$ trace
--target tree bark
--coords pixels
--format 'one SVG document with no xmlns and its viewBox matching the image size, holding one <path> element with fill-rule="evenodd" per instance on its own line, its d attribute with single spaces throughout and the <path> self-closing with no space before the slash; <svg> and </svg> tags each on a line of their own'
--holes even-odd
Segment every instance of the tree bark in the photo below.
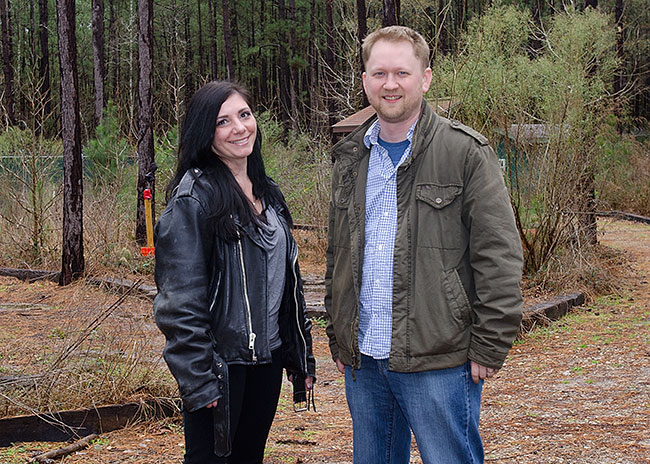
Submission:
<svg viewBox="0 0 650 464">
<path fill-rule="evenodd" d="M 236 4 L 235 4 L 230 11 L 230 24 L 231 44 L 234 46 L 237 66 L 233 64 L 232 69 L 233 78 L 241 82 L 240 69 L 242 64 L 240 42 L 239 38 L 238 17 Z M 235 3 L 234 1 L 228 1 L 228 3 Z"/>
<path fill-rule="evenodd" d="M 268 86 L 267 61 L 266 56 L 262 52 L 261 46 L 259 50 L 260 58 L 260 97 L 261 101 L 265 102 L 269 101 L 268 95 L 268 91 L 269 85 Z M 266 16 L 265 11 L 265 2 L 266 1 L 262 0 L 260 6 L 260 30 L 263 35 L 265 31 L 265 20 Z"/>
<path fill-rule="evenodd" d="M 94 106 L 94 127 L 97 127 L 101 122 L 103 113 L 106 103 L 104 93 L 105 65 L 105 50 L 104 27 L 104 0 L 92 0 L 92 26 L 94 86 L 95 93 Z"/>
<path fill-rule="evenodd" d="M 192 48 L 192 43 L 190 29 L 190 17 L 189 8 L 186 7 L 184 15 L 184 28 L 185 50 L 185 66 L 184 107 L 186 108 L 194 92 L 194 85 L 196 74 L 196 70 L 194 66 Z M 203 68 L 202 63 L 198 67 Z M 201 72 L 199 70 L 199 77 L 201 76 Z M 180 121 L 176 121 L 177 125 Z"/>
<path fill-rule="evenodd" d="M 81 147 L 81 125 L 79 107 L 77 63 L 77 51 L 75 21 L 75 5 L 74 0 L 57 0 L 57 26 L 59 41 L 59 57 L 61 88 L 61 102 L 62 134 L 64 154 L 63 230 L 62 257 L 62 268 L 59 285 L 67 285 L 84 272 L 83 235 L 83 185 Z"/>
<path fill-rule="evenodd" d="M 399 25 L 400 21 L 400 0 L 383 0 L 382 28 L 383 27 L 395 25 Z"/>
<path fill-rule="evenodd" d="M 50 93 L 51 93 L 49 57 L 49 32 L 48 23 L 49 19 L 48 8 L 48 0 L 39 0 L 39 28 L 40 54 L 39 69 L 40 91 L 41 97 L 45 103 L 45 117 L 51 114 L 51 102 Z M 39 122 L 42 126 L 43 121 Z"/>
<path fill-rule="evenodd" d="M 292 130 L 297 131 L 298 129 L 298 121 L 299 117 L 297 99 L 297 91 L 299 86 L 298 69 L 294 66 L 289 66 L 289 74 L 290 82 L 289 86 L 291 115 L 290 117 L 292 125 Z M 289 0 L 289 49 L 293 55 L 296 49 L 296 27 L 297 27 L 295 15 L 295 0 Z"/>
<path fill-rule="evenodd" d="M 366 4 L 365 0 L 357 0 L 356 4 L 357 4 L 358 31 L 359 53 L 359 68 L 361 72 L 365 72 L 365 67 L 363 62 L 362 51 L 362 44 L 367 34 L 367 19 L 366 17 L 367 13 Z M 369 104 L 366 93 L 362 91 L 362 107 L 365 107 Z"/>
<path fill-rule="evenodd" d="M 29 62 L 29 69 L 35 69 L 35 60 L 37 55 L 36 44 L 36 38 L 35 33 L 36 29 L 35 16 L 35 5 L 34 0 L 29 0 L 29 16 L 30 20 L 29 27 L 29 47 L 30 51 Z"/>
<path fill-rule="evenodd" d="M 197 12 L 198 34 L 198 44 L 199 66 L 199 82 L 205 77 L 205 54 L 203 42 L 202 22 L 201 5 L 201 0 L 197 0 Z M 189 102 L 187 100 L 186 104 Z"/>
<path fill-rule="evenodd" d="M 309 81 L 307 88 L 313 89 L 308 94 L 308 105 L 311 109 L 307 116 L 309 126 L 313 135 L 318 134 L 321 119 L 319 115 L 322 109 L 320 99 L 321 86 L 317 84 L 318 82 L 318 73 L 319 69 L 317 55 L 316 30 L 317 13 L 316 4 L 316 0 L 311 0 L 310 5 L 310 32 L 309 55 Z"/>
<path fill-rule="evenodd" d="M 360 70 L 364 70 L 363 64 L 363 60 L 361 54 L 361 45 L 367 34 L 367 21 L 366 17 L 367 13 L 365 0 L 356 0 L 357 9 L 358 29 L 358 33 L 357 35 L 359 43 Z"/>
<path fill-rule="evenodd" d="M 231 30 L 230 23 L 229 0 L 222 0 L 223 29 L 225 55 L 226 57 L 226 75 L 227 79 L 232 80 L 234 77 Z"/>
<path fill-rule="evenodd" d="M 216 0 L 208 0 L 209 12 L 209 26 L 210 48 L 211 77 L 214 80 L 218 78 L 217 74 L 218 68 L 218 59 L 216 37 Z"/>
<path fill-rule="evenodd" d="M 330 85 L 334 85 L 333 75 L 336 74 L 337 69 L 335 55 L 335 42 L 333 34 L 334 29 L 333 18 L 333 0 L 326 0 L 326 45 L 325 60 L 328 67 L 328 71 L 324 77 L 330 81 Z M 336 123 L 336 116 L 335 118 L 336 106 L 335 101 L 331 93 L 333 92 L 328 88 L 326 96 L 328 109 L 329 125 L 330 131 L 332 126 Z"/>
<path fill-rule="evenodd" d="M 117 39 L 115 9 L 115 0 L 108 0 L 109 4 L 109 44 L 108 48 L 111 60 L 106 60 L 112 63 L 111 82 L 111 92 L 114 100 L 117 92 L 119 59 L 119 48 L 117 44 Z"/>
<path fill-rule="evenodd" d="M 291 104 L 291 100 L 289 92 L 290 82 L 288 61 L 286 45 L 287 41 L 285 31 L 285 25 L 287 17 L 285 0 L 278 0 L 278 6 L 280 23 L 282 24 L 279 37 L 279 61 L 278 65 L 279 73 L 279 77 L 278 81 L 280 94 L 280 110 L 282 122 L 283 121 L 287 122 L 290 118 L 289 111 Z"/>
<path fill-rule="evenodd" d="M 615 113 L 617 117 L 617 130 L 620 135 L 623 131 L 623 126 L 621 122 L 621 111 L 623 103 L 623 98 L 621 94 L 623 89 L 624 79 L 623 75 L 625 59 L 624 42 L 623 25 L 622 18 L 624 9 L 623 4 L 623 0 L 616 0 L 615 7 L 615 16 L 617 43 L 616 45 L 617 55 L 619 59 L 619 67 L 615 75 L 613 86 L 615 97 Z"/>
<path fill-rule="evenodd" d="M 15 109 L 14 90 L 13 86 L 14 84 L 13 51 L 10 22 L 10 18 L 8 8 L 9 4 L 9 0 L 0 0 L 0 15 L 2 43 L 4 80 L 5 86 L 5 107 L 8 125 L 16 125 Z"/>
<path fill-rule="evenodd" d="M 137 242 L 142 245 L 146 244 L 146 226 L 143 193 L 145 189 L 150 189 L 152 196 L 151 201 L 153 218 L 155 201 L 155 174 L 153 128 L 153 99 L 152 95 L 153 75 L 153 0 L 138 0 L 138 25 L 139 59 L 138 106 L 138 138 L 137 153 L 138 173 L 137 196 L 137 216 L 135 236 Z"/>
</svg>

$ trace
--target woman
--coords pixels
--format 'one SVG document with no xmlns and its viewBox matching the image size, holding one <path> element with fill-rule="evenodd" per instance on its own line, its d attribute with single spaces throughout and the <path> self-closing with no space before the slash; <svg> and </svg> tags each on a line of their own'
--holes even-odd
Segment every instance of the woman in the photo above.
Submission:
<svg viewBox="0 0 650 464">
<path fill-rule="evenodd" d="M 316 367 L 311 348 L 310 322 L 305 316 L 305 307 L 297 259 L 297 247 L 290 231 L 292 220 L 285 201 L 278 187 L 265 173 L 261 153 L 261 138 L 246 90 L 232 82 L 216 81 L 203 86 L 192 98 L 181 131 L 177 170 L 167 189 L 168 203 L 156 226 L 156 257 L 155 278 L 159 293 L 154 302 L 155 321 L 166 338 L 164 357 L 178 384 L 182 400 L 186 448 L 185 463 L 262 463 L 265 445 L 278 401 L 284 367 L 299 389 L 311 390 Z"/>
</svg>

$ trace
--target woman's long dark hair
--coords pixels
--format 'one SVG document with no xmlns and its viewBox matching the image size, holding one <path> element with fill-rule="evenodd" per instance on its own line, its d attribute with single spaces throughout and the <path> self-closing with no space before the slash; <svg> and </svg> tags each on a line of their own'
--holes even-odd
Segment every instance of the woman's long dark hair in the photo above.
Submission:
<svg viewBox="0 0 650 464">
<path fill-rule="evenodd" d="M 221 107 L 225 100 L 235 93 L 240 94 L 252 109 L 250 93 L 242 86 L 231 81 L 212 81 L 197 91 L 190 101 L 181 130 L 177 165 L 174 178 L 170 182 L 166 190 L 167 202 L 172 197 L 174 190 L 189 169 L 199 168 L 215 179 L 216 197 L 214 212 L 218 235 L 227 240 L 234 240 L 237 236 L 237 229 L 233 217 L 238 217 L 241 225 L 259 222 L 251 207 L 250 203 L 229 169 L 212 150 L 217 118 Z M 275 188 L 266 175 L 261 152 L 262 136 L 258 127 L 253 149 L 247 160 L 247 173 L 252 183 L 254 195 L 268 203 L 273 201 L 282 205 L 288 222 L 292 225 L 291 217 L 279 189 Z"/>
</svg>

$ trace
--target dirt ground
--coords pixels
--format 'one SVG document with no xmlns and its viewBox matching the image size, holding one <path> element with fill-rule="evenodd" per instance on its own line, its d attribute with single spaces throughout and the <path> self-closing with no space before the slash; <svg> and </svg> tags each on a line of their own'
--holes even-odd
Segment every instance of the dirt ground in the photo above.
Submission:
<svg viewBox="0 0 650 464">
<path fill-rule="evenodd" d="M 481 429 L 488 463 L 650 463 L 650 242 L 650 226 L 612 220 L 600 221 L 601 243 L 623 251 L 628 269 L 621 294 L 604 296 L 572 310 L 567 317 L 546 327 L 539 328 L 517 341 L 503 369 L 484 386 Z M 324 328 L 317 320 L 314 326 L 314 349 L 317 360 L 316 411 L 294 413 L 291 404 L 290 385 L 285 381 L 277 415 L 268 442 L 266 463 L 352 463 L 351 423 L 345 401 L 343 381 L 329 356 Z M 74 308 L 110 301 L 114 297 L 90 286 L 78 285 L 64 290 L 50 283 L 27 284 L 11 278 L 0 277 L 0 373 L 27 361 L 52 340 L 63 319 L 70 316 L 71 300 Z M 183 444 L 182 424 L 179 417 L 139 424 L 121 430 L 103 434 L 88 448 L 62 459 L 62 463 L 135 463 L 150 464 L 182 462 Z M 130 298 L 116 311 L 115 318 L 153 330 L 150 303 L 138 298 Z M 54 443 L 21 443 L 9 448 L 0 448 L 0 463 L 9 464 L 27 462 L 31 453 L 62 446 Z M 162 337 L 156 334 L 147 347 L 155 352 L 162 347 Z M 16 350 L 28 355 L 10 358 L 5 354 Z M 414 445 L 411 463 L 421 463 Z M 22 305 L 39 305 L 37 311 L 26 311 Z"/>
</svg>

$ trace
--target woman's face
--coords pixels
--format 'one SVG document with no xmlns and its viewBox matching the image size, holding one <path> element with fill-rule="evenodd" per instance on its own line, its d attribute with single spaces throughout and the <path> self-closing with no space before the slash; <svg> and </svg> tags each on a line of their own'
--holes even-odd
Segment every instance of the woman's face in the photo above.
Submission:
<svg viewBox="0 0 650 464">
<path fill-rule="evenodd" d="M 224 101 L 218 113 L 216 127 L 212 144 L 212 149 L 219 158 L 228 166 L 246 159 L 252 153 L 257 131 L 256 121 L 249 106 L 243 96 L 235 92 Z"/>
</svg>

